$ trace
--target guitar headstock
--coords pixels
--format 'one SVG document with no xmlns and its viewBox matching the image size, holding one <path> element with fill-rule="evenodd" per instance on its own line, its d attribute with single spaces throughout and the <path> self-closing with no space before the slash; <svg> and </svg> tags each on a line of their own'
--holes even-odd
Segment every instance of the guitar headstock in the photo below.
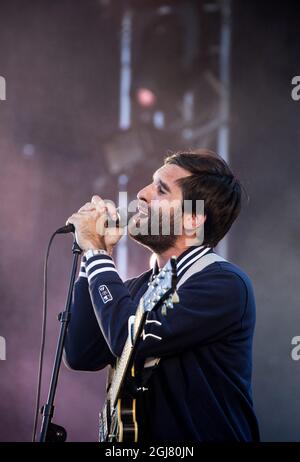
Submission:
<svg viewBox="0 0 300 462">
<path fill-rule="evenodd" d="M 146 292 L 143 297 L 143 305 L 144 311 L 151 311 L 159 305 L 160 305 L 175 291 L 176 287 L 176 257 L 172 257 L 167 263 L 164 267 L 156 276 L 151 282 Z M 170 302 L 166 307 L 171 308 Z M 175 303 L 177 299 L 176 298 L 172 301 Z"/>
</svg>

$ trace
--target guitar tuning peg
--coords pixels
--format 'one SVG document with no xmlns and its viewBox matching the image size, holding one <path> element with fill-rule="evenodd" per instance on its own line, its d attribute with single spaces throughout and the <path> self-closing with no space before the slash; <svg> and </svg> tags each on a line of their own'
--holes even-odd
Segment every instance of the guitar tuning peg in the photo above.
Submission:
<svg viewBox="0 0 300 462">
<path fill-rule="evenodd" d="M 172 295 L 172 298 L 171 299 L 173 303 L 179 303 L 179 297 L 177 292 L 176 289 Z"/>
<path fill-rule="evenodd" d="M 161 314 L 165 316 L 167 313 L 167 308 L 166 303 L 163 303 L 161 310 Z"/>
<path fill-rule="evenodd" d="M 173 309 L 174 307 L 173 300 L 172 302 L 172 297 L 167 301 L 166 306 L 168 309 Z"/>
</svg>

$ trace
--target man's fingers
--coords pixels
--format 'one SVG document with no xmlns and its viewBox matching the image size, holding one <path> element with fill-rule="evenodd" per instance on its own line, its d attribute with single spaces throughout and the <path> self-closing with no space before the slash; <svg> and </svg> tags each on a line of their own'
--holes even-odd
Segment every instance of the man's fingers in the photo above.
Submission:
<svg viewBox="0 0 300 462">
<path fill-rule="evenodd" d="M 97 218 L 96 225 L 96 230 L 99 235 L 104 236 L 105 234 L 107 225 L 108 217 L 106 212 L 104 212 Z"/>
<path fill-rule="evenodd" d="M 99 222 L 97 225 L 97 229 L 100 234 L 103 234 L 104 230 L 103 227 L 112 227 L 116 226 L 116 220 L 118 219 L 117 210 L 115 206 L 110 201 L 106 201 L 102 200 L 99 196 L 93 196 L 91 202 L 96 208 L 96 209 L 100 215 Z"/>
<path fill-rule="evenodd" d="M 94 208 L 90 210 L 85 210 L 79 211 L 70 216 L 67 221 L 66 224 L 72 223 L 75 227 L 75 224 L 83 220 L 84 218 L 84 221 L 90 218 L 91 218 L 96 221 L 99 217 L 99 214 L 95 208 Z"/>
<path fill-rule="evenodd" d="M 88 202 L 77 211 L 79 212 L 86 211 L 90 211 L 95 209 L 95 205 L 90 202 Z"/>
<path fill-rule="evenodd" d="M 66 222 L 66 224 L 70 224 L 70 223 L 74 225 L 75 227 L 75 225 L 78 221 L 80 219 L 80 215 L 79 213 L 75 213 L 69 217 Z"/>
<path fill-rule="evenodd" d="M 107 222 L 108 227 L 113 227 L 117 226 L 118 215 L 116 207 L 110 202 L 106 202 L 106 207 L 108 214 L 108 224 Z"/>
<path fill-rule="evenodd" d="M 117 210 L 114 204 L 109 201 L 104 201 L 100 196 L 94 195 L 91 199 L 91 201 L 85 204 L 75 213 L 68 218 L 66 224 L 73 224 L 75 228 L 75 235 L 78 243 L 83 249 L 92 243 L 91 245 L 98 245 L 110 249 L 119 241 L 123 234 L 124 230 L 120 228 L 119 224 L 117 220 L 120 218 Z"/>
<path fill-rule="evenodd" d="M 99 197 L 101 196 L 94 195 L 91 200 L 92 205 L 101 213 L 106 209 L 106 206 L 104 200 Z"/>
<path fill-rule="evenodd" d="M 110 202 L 106 202 L 106 205 L 105 203 L 108 212 L 111 217 L 115 220 L 117 217 L 117 210 L 114 204 Z"/>
</svg>

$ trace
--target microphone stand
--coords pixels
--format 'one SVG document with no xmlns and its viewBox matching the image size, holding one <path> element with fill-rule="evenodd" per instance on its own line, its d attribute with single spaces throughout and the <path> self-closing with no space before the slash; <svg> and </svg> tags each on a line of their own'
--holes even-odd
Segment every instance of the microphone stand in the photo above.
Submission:
<svg viewBox="0 0 300 462">
<path fill-rule="evenodd" d="M 79 256 L 82 252 L 82 250 L 78 245 L 75 238 L 72 246 L 73 260 L 71 273 L 68 293 L 65 307 L 65 311 L 59 314 L 58 319 L 61 324 L 52 373 L 48 396 L 47 403 L 42 407 L 41 412 L 43 416 L 39 442 L 63 442 L 66 440 L 67 434 L 66 430 L 62 427 L 51 422 L 54 412 L 54 401 L 57 385 L 62 357 L 66 333 L 70 317 L 70 311 L 72 296 Z"/>
</svg>

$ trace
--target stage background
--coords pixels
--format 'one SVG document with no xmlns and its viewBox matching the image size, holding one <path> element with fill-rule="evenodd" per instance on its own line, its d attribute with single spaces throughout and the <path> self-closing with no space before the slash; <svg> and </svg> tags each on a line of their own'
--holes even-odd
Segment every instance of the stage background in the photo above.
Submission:
<svg viewBox="0 0 300 462">
<path fill-rule="evenodd" d="M 0 0 L 0 75 L 6 78 L 6 101 L 0 101 L 0 231 L 1 261 L 0 335 L 6 339 L 7 358 L 0 362 L 0 441 L 29 441 L 31 437 L 36 385 L 42 309 L 43 258 L 51 232 L 65 223 L 66 218 L 96 193 L 116 200 L 121 165 L 131 163 L 133 141 L 119 141 L 120 159 L 113 159 L 107 145 L 117 138 L 119 114 L 120 58 L 120 27 L 123 11 L 119 2 L 88 0 L 34 1 Z M 291 339 L 300 334 L 299 282 L 299 260 L 300 210 L 299 201 L 300 103 L 291 98 L 291 77 L 300 74 L 299 9 L 296 2 L 234 0 L 232 4 L 232 25 L 230 115 L 230 164 L 243 183 L 250 197 L 230 234 L 228 244 L 229 258 L 244 269 L 253 280 L 257 303 L 257 324 L 254 347 L 254 366 L 253 381 L 254 401 L 263 441 L 300 441 L 300 363 L 291 359 Z M 104 400 L 105 372 L 93 373 L 73 372 L 63 366 L 60 374 L 54 421 L 67 428 L 70 441 L 95 441 L 97 437 L 97 414 Z M 64 307 L 71 261 L 71 235 L 57 237 L 51 252 L 49 266 L 47 346 L 45 360 L 42 404 L 49 381 L 58 330 L 57 314 Z M 160 165 L 168 149 L 201 147 L 197 141 L 179 139 L 166 130 L 156 130 L 144 124 L 143 113 L 133 105 L 136 128 L 144 137 L 143 157 L 126 170 L 129 194 L 132 199 L 140 187 L 149 182 L 154 169 Z M 133 35 L 133 45 L 139 46 L 132 71 L 142 79 L 147 69 L 157 65 L 146 42 Z M 173 93 L 162 95 L 167 120 L 173 121 L 179 104 L 173 94 L 182 92 L 182 72 L 172 72 Z M 150 253 L 135 244 L 129 243 L 130 256 L 129 277 L 138 274 L 148 267 Z M 214 103 L 204 88 L 204 103 L 197 106 L 197 121 Z M 197 57 L 190 84 L 194 89 L 201 77 L 201 52 Z M 158 66 L 156 73 L 163 83 L 164 69 Z M 172 65 L 180 67 L 173 55 Z M 135 14 L 147 15 L 147 9 Z M 204 143 L 213 145 L 214 141 L 208 139 Z M 170 6 L 170 2 L 156 2 Z M 138 8 L 135 1 L 131 8 Z"/>
</svg>

